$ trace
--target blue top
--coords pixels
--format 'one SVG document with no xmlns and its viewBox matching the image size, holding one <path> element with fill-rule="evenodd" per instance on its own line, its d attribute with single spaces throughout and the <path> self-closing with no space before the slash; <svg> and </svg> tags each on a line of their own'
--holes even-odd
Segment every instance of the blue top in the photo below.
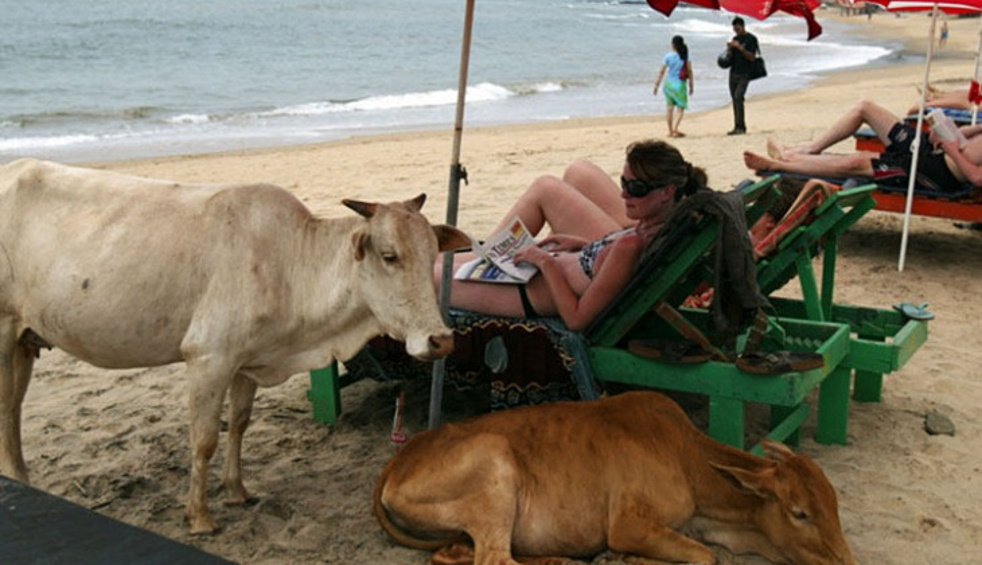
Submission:
<svg viewBox="0 0 982 565">
<path fill-rule="evenodd" d="M 673 51 L 665 55 L 664 59 L 664 63 L 667 67 L 668 73 L 667 78 L 677 81 L 681 81 L 680 73 L 685 63 L 675 51 Z"/>
</svg>

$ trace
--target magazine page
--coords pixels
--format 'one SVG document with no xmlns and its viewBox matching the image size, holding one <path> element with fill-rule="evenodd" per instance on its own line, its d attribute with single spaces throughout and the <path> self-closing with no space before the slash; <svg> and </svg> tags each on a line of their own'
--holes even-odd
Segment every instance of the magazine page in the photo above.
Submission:
<svg viewBox="0 0 982 565">
<path fill-rule="evenodd" d="M 493 263 L 486 259 L 480 257 L 463 264 L 459 267 L 454 276 L 455 279 L 482 282 L 514 284 L 518 284 L 526 282 L 515 278 L 503 271 Z"/>
<path fill-rule="evenodd" d="M 539 269 L 533 265 L 524 263 L 516 264 L 514 260 L 514 255 L 518 250 L 528 246 L 536 245 L 535 241 L 520 218 L 516 216 L 507 228 L 493 235 L 481 248 L 479 254 L 492 262 L 509 275 L 526 283 Z"/>
<path fill-rule="evenodd" d="M 520 249 L 536 243 L 521 219 L 516 216 L 507 228 L 495 234 L 482 245 L 475 244 L 473 248 L 479 257 L 460 266 L 454 275 L 454 279 L 513 284 L 527 282 L 538 270 L 535 266 L 527 264 L 515 264 L 514 255 Z"/>
</svg>

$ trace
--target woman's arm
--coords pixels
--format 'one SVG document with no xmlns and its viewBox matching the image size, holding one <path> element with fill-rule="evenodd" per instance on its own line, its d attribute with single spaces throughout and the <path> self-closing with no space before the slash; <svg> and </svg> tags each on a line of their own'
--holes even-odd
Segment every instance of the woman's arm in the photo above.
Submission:
<svg viewBox="0 0 982 565">
<path fill-rule="evenodd" d="M 585 292 L 580 296 L 576 295 L 566 278 L 562 270 L 550 254 L 536 247 L 529 247 L 516 254 L 515 261 L 524 261 L 537 265 L 548 287 L 557 311 L 567 326 L 574 331 L 580 331 L 586 328 L 618 295 L 627 285 L 633 276 L 635 267 L 642 249 L 641 239 L 636 236 L 625 236 L 613 243 L 599 270 Z"/>
<path fill-rule="evenodd" d="M 978 124 L 972 125 L 963 126 L 959 128 L 962 133 L 966 138 L 970 138 L 975 136 L 982 132 L 982 124 Z"/>
<path fill-rule="evenodd" d="M 653 90 L 653 94 L 657 94 L 658 90 L 663 79 L 666 71 L 667 65 L 663 64 L 660 70 L 657 78 L 654 85 Z"/>
</svg>

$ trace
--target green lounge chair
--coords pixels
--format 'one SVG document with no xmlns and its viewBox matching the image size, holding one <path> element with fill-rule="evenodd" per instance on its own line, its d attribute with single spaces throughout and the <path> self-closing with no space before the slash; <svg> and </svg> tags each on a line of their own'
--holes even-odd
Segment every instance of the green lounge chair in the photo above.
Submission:
<svg viewBox="0 0 982 565">
<path fill-rule="evenodd" d="M 742 372 L 720 352 L 714 360 L 694 365 L 678 365 L 633 355 L 624 346 L 632 339 L 671 338 L 681 335 L 703 340 L 709 329 L 709 315 L 705 311 L 671 308 L 670 304 L 678 304 L 703 280 L 712 275 L 713 262 L 709 259 L 715 246 L 718 228 L 713 218 L 705 216 L 656 260 L 641 267 L 635 281 L 593 326 L 580 334 L 564 330 L 567 350 L 576 352 L 572 373 L 582 397 L 589 398 L 598 394 L 594 381 L 617 382 L 708 395 L 710 408 L 709 433 L 716 438 L 736 446 L 744 447 L 744 409 L 747 402 L 769 404 L 772 414 L 769 437 L 794 443 L 809 412 L 805 399 L 817 387 L 821 388 L 816 436 L 820 441 L 844 443 L 848 416 L 848 387 L 850 372 L 858 363 L 845 364 L 850 355 L 852 327 L 844 314 L 837 315 L 842 321 L 818 315 L 810 305 L 823 299 L 782 304 L 781 319 L 772 325 L 763 344 L 765 348 L 820 353 L 825 361 L 823 369 L 764 376 Z M 804 285 L 815 283 L 811 265 L 818 244 L 824 245 L 827 262 L 834 251 L 834 238 L 865 212 L 861 190 L 828 201 L 808 228 L 790 233 L 775 256 L 758 265 L 758 280 L 777 288 L 802 271 Z M 332 422 L 340 411 L 340 389 L 344 383 L 335 366 L 313 372 L 311 393 L 317 420 Z M 748 222 L 754 222 L 780 195 L 774 187 L 777 177 L 772 177 L 745 188 Z M 556 331 L 562 334 L 561 321 Z"/>
<path fill-rule="evenodd" d="M 580 333 L 565 331 L 563 338 L 567 350 L 576 359 L 571 370 L 582 398 L 598 395 L 594 381 L 628 383 L 708 394 L 711 403 L 710 434 L 734 445 L 743 445 L 743 402 L 764 402 L 777 406 L 772 438 L 787 439 L 796 431 L 808 410 L 802 406 L 804 396 L 841 362 L 847 353 L 844 327 L 804 321 L 790 323 L 785 340 L 779 344 L 782 348 L 822 352 L 826 359 L 826 369 L 763 378 L 744 373 L 719 354 L 717 360 L 694 367 L 680 367 L 639 357 L 627 351 L 624 345 L 631 338 L 675 336 L 680 329 L 688 335 L 702 335 L 708 325 L 708 314 L 696 312 L 683 316 L 666 304 L 677 303 L 672 296 L 686 296 L 699 280 L 689 275 L 700 266 L 708 264 L 717 240 L 718 229 L 715 218 L 706 216 L 677 231 L 672 242 L 662 246 L 661 252 L 640 268 L 635 280 L 618 301 L 587 331 Z M 335 366 L 312 372 L 311 397 L 315 405 L 315 417 L 322 421 L 333 422 L 340 410 L 340 388 L 344 383 Z M 776 179 L 767 179 L 744 189 L 745 199 L 752 204 L 747 212 L 750 218 L 759 217 L 774 199 L 769 188 Z M 661 379 L 656 376 L 678 373 L 680 378 Z M 650 313 L 658 305 L 661 316 Z M 670 325 L 663 316 L 673 320 Z"/>
<path fill-rule="evenodd" d="M 859 401 L 879 401 L 881 397 L 883 374 L 901 369 L 926 340 L 928 333 L 927 321 L 910 318 L 896 310 L 834 304 L 833 300 L 838 243 L 841 235 L 876 204 L 873 195 L 877 187 L 871 184 L 842 190 L 831 195 L 815 212 L 813 220 L 785 236 L 774 254 L 760 261 L 758 265 L 758 282 L 763 293 L 768 296 L 779 316 L 846 324 L 850 330 L 850 349 L 842 367 L 854 372 L 853 398 Z M 796 276 L 799 280 L 803 299 L 795 300 L 769 296 Z M 845 441 L 847 429 L 826 429 L 819 434 L 820 439 L 840 443 Z M 846 378 L 828 386 L 837 388 L 840 396 L 849 394 L 850 380 Z M 819 253 L 824 254 L 820 285 L 813 268 L 813 261 Z"/>
</svg>

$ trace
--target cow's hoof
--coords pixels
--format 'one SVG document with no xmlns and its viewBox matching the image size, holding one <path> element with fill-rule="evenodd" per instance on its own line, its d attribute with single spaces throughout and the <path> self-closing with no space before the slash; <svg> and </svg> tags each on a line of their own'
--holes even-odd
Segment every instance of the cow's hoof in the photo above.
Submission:
<svg viewBox="0 0 982 565">
<path fill-rule="evenodd" d="M 192 535 L 207 535 L 216 533 L 218 531 L 218 527 L 214 520 L 209 516 L 190 518 L 190 529 L 189 533 Z"/>
<path fill-rule="evenodd" d="M 224 504 L 227 506 L 242 506 L 250 503 L 254 503 L 259 499 L 251 496 L 243 487 L 234 488 L 225 488 Z"/>
</svg>

